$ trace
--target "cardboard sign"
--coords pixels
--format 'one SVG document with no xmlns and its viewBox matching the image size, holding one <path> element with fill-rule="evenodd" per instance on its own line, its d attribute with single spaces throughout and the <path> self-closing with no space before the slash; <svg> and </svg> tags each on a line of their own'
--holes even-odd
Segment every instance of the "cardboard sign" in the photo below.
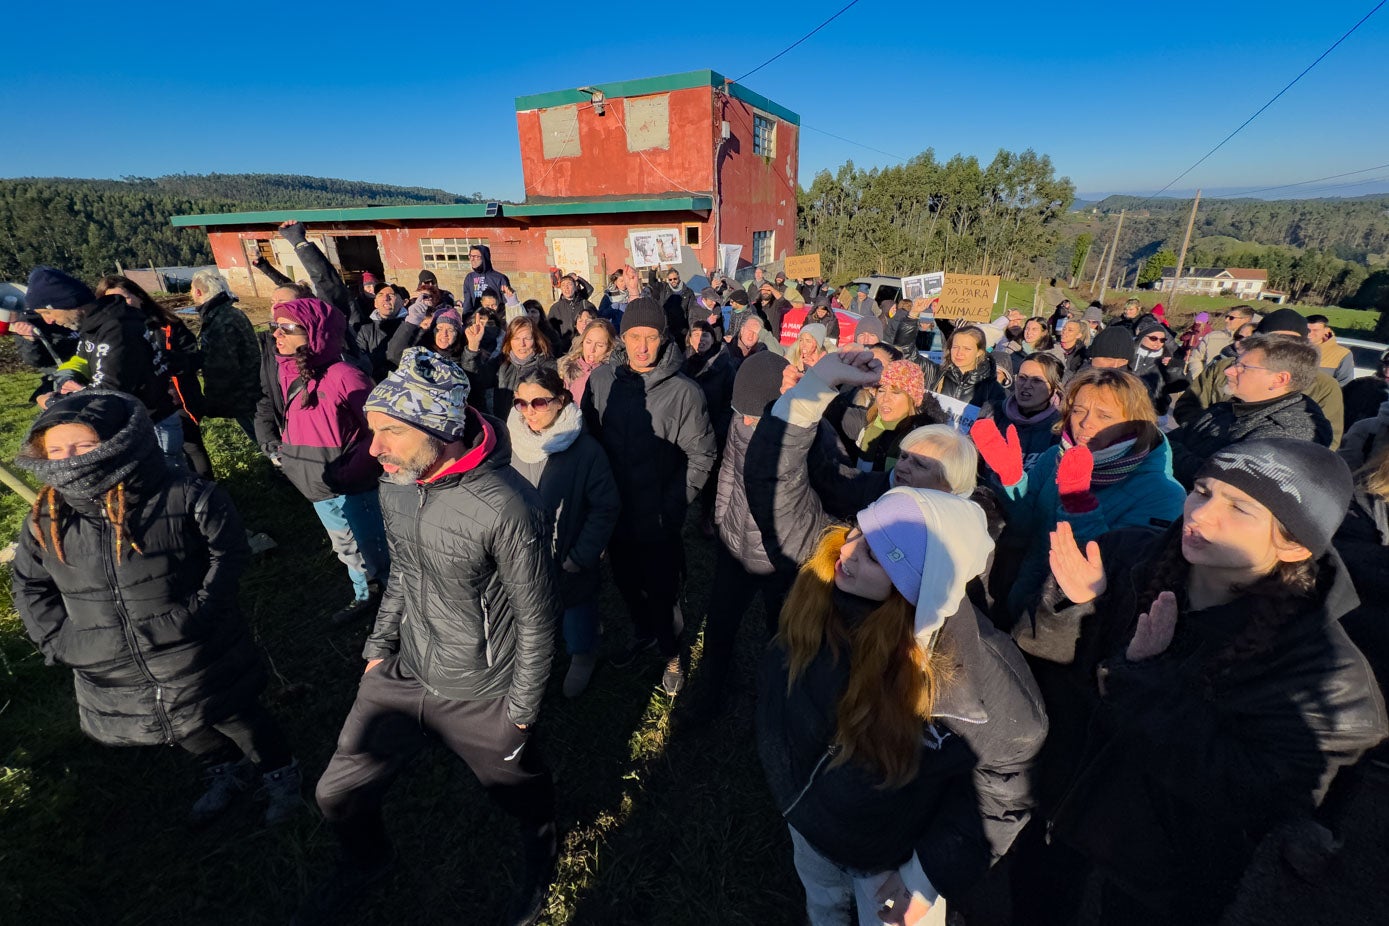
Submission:
<svg viewBox="0 0 1389 926">
<path fill-rule="evenodd" d="M 815 254 L 787 257 L 784 262 L 783 271 L 790 280 L 798 280 L 817 278 L 821 275 L 821 267 L 820 254 Z"/>
<path fill-rule="evenodd" d="M 985 323 L 990 320 L 1000 284 L 1000 276 L 989 276 L 946 273 L 936 314 L 943 318 L 958 319 L 968 322 Z"/>
</svg>

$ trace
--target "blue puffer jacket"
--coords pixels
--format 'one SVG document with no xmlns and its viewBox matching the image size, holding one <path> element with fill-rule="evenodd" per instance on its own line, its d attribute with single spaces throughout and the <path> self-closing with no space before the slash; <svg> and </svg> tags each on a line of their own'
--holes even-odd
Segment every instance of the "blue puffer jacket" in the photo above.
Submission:
<svg viewBox="0 0 1389 926">
<path fill-rule="evenodd" d="M 1080 549 L 1107 532 L 1121 528 L 1138 528 L 1161 531 L 1181 516 L 1186 491 L 1172 476 L 1172 453 L 1165 436 L 1160 436 L 1158 444 L 1121 483 L 1093 488 L 1099 503 L 1093 511 L 1073 514 L 1062 509 L 1055 476 L 1062 450 L 1060 445 L 1051 447 L 1025 472 L 1020 482 L 1010 487 L 998 487 L 1008 518 L 1007 533 L 1025 543 L 1027 550 L 1008 598 L 1008 611 L 1016 617 L 1040 589 L 1049 572 L 1049 533 L 1061 519 L 1070 523 Z"/>
</svg>

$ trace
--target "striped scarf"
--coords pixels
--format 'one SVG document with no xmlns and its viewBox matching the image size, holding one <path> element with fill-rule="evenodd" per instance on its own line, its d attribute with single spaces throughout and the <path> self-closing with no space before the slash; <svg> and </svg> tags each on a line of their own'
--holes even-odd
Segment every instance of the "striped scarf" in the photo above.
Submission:
<svg viewBox="0 0 1389 926">
<path fill-rule="evenodd" d="M 1091 483 L 1092 488 L 1108 487 L 1121 483 L 1135 471 L 1156 445 L 1151 441 L 1145 441 L 1136 436 L 1121 441 L 1093 453 L 1094 465 Z M 1064 430 L 1060 445 L 1062 455 L 1076 445 L 1068 430 Z"/>
</svg>

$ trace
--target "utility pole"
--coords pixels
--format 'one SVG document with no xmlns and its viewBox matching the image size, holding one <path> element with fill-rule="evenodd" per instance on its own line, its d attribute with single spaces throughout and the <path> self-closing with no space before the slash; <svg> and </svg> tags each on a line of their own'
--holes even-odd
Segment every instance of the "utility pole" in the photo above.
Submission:
<svg viewBox="0 0 1389 926">
<path fill-rule="evenodd" d="M 1095 290 L 1098 285 L 1100 275 L 1104 265 L 1106 256 L 1109 252 L 1109 243 L 1106 243 L 1098 262 L 1089 287 L 1093 295 Z"/>
<path fill-rule="evenodd" d="M 1202 191 L 1198 189 L 1193 204 L 1174 274 L 1172 290 L 1167 308 L 1174 308 L 1177 300 L 1178 288 L 1188 248 Z"/>
<path fill-rule="evenodd" d="M 1113 262 L 1117 249 L 1117 245 L 1121 232 L 1126 212 L 1126 210 L 1122 210 L 1119 219 L 1109 251 L 1108 260 L 1104 274 L 1104 285 L 1102 285 L 1098 298 L 1101 303 L 1103 303 L 1112 270 Z"/>
</svg>

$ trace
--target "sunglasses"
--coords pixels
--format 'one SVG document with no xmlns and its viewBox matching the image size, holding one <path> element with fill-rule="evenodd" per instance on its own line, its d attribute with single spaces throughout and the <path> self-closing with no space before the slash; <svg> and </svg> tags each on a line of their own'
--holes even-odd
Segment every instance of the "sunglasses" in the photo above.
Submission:
<svg viewBox="0 0 1389 926">
<path fill-rule="evenodd" d="M 526 400 L 518 398 L 514 399 L 512 405 L 519 412 L 524 412 L 528 407 L 536 411 L 543 411 L 552 404 L 561 401 L 557 398 L 553 397 L 539 397 L 527 402 Z"/>
<path fill-rule="evenodd" d="M 268 326 L 272 333 L 278 331 L 291 336 L 305 333 L 306 329 L 300 325 L 292 323 L 283 323 L 273 322 Z"/>
<path fill-rule="evenodd" d="M 1165 336 L 1155 335 L 1146 335 L 1143 340 L 1158 343 L 1166 343 L 1167 339 Z"/>
</svg>

